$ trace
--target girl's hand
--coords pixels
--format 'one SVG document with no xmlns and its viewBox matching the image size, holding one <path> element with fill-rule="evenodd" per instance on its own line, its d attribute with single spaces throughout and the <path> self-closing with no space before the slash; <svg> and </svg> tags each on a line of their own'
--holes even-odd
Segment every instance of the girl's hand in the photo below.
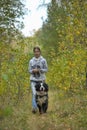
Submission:
<svg viewBox="0 0 87 130">
<path fill-rule="evenodd" d="M 39 72 L 39 69 L 33 69 L 33 73 L 35 73 Z"/>
</svg>

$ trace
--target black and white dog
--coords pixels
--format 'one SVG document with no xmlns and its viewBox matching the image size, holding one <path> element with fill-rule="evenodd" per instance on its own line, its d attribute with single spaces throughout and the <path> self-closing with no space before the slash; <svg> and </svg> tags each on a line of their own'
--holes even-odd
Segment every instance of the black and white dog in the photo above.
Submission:
<svg viewBox="0 0 87 130">
<path fill-rule="evenodd" d="M 39 109 L 40 114 L 45 113 L 46 113 L 48 106 L 48 85 L 45 83 L 39 82 L 35 85 L 36 91 L 36 102 Z"/>
</svg>

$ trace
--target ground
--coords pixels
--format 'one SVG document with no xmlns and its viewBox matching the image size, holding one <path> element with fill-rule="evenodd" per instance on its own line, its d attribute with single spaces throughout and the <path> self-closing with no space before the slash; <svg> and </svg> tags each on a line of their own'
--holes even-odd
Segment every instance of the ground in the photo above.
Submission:
<svg viewBox="0 0 87 130">
<path fill-rule="evenodd" d="M 83 108 L 84 110 L 83 106 L 81 109 L 81 104 L 82 104 L 80 99 L 78 98 L 80 97 L 73 97 L 73 96 L 69 98 L 65 97 L 66 98 L 62 98 L 62 94 L 64 93 L 61 93 L 55 90 L 50 90 L 49 93 L 49 105 L 48 110 L 46 114 L 42 114 L 40 115 L 38 111 L 36 114 L 32 114 L 31 109 L 32 111 L 31 102 L 31 93 L 27 91 L 27 92 L 24 96 L 18 103 L 13 106 L 12 107 L 12 113 L 10 112 L 11 113 L 7 116 L 1 119 L 0 120 L 0 130 L 86 130 L 87 128 L 87 120 L 86 111 L 84 114 Z M 87 104 L 85 103 L 84 104 L 87 111 Z M 80 114 L 83 112 L 83 115 Z"/>
</svg>

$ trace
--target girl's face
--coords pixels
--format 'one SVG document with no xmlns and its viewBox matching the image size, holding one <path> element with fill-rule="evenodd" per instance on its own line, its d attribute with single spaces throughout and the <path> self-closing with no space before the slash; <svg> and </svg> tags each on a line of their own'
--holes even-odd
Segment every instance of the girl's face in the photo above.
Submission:
<svg viewBox="0 0 87 130">
<path fill-rule="evenodd" d="M 37 49 L 35 49 L 34 54 L 36 58 L 40 57 L 41 52 Z"/>
</svg>

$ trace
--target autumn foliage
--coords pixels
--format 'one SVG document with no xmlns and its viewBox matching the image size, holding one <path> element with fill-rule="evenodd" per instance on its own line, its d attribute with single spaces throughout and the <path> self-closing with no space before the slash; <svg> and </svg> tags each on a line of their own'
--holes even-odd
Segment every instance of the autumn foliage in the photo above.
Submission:
<svg viewBox="0 0 87 130">
<path fill-rule="evenodd" d="M 0 129 L 4 129 L 8 130 L 17 129 L 17 130 L 24 129 L 28 130 L 29 129 L 38 129 L 49 130 L 53 129 L 58 130 L 58 129 L 69 130 L 87 130 L 87 95 L 85 90 L 87 89 L 87 0 L 60 0 L 58 3 L 57 0 L 52 0 L 47 6 L 47 19 L 43 23 L 42 27 L 37 31 L 30 37 L 26 37 L 20 32 L 20 28 L 16 26 L 17 22 L 22 28 L 22 23 L 21 23 L 15 19 L 24 14 L 23 9 L 24 5 L 19 0 L 13 1 L 4 1 L 8 4 L 3 4 L 3 0 L 1 0 L 1 4 L 0 23 L 1 24 L 0 29 L 0 72 L 0 120 L 3 123 L 0 125 Z M 29 104 L 31 101 L 31 93 L 29 76 L 28 67 L 29 61 L 33 56 L 33 47 L 38 44 L 41 48 L 42 54 L 47 60 L 48 64 L 48 71 L 46 75 L 47 77 L 46 81 L 49 86 L 49 103 L 48 114 L 45 118 L 37 115 L 32 116 L 31 111 L 31 105 Z M 39 121 L 41 123 L 39 126 Z M 32 122 L 34 124 L 32 127 Z"/>
</svg>

